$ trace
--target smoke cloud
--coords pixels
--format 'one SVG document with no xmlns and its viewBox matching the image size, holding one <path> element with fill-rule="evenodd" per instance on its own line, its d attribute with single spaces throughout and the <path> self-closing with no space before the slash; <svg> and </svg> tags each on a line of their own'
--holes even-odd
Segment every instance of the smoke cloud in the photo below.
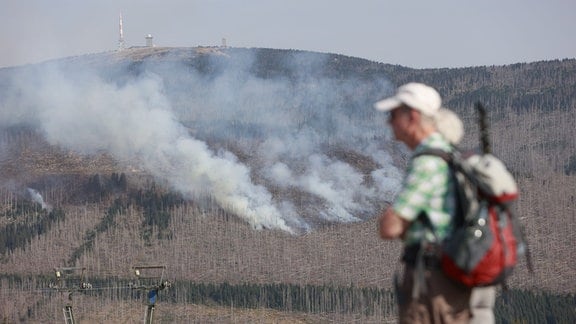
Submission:
<svg viewBox="0 0 576 324">
<path fill-rule="evenodd" d="M 277 61 L 283 71 L 271 76 L 269 70 L 258 71 L 259 63 L 251 51 L 243 51 L 230 56 L 211 54 L 203 62 L 212 72 L 206 73 L 178 59 L 140 63 L 136 66 L 120 62 L 105 69 L 91 69 L 89 64 L 66 66 L 47 64 L 32 67 L 12 75 L 0 100 L 0 123 L 4 126 L 30 124 L 42 133 L 49 143 L 85 154 L 105 152 L 123 162 L 135 164 L 189 198 L 209 197 L 221 207 L 238 215 L 256 228 L 274 228 L 293 233 L 313 228 L 315 222 L 351 222 L 374 216 L 384 201 L 392 199 L 399 186 L 401 175 L 392 162 L 389 132 L 382 117 L 374 114 L 371 104 L 375 101 L 374 90 L 390 89 L 387 80 L 364 80 L 324 75 L 328 55 L 297 53 Z"/>
</svg>

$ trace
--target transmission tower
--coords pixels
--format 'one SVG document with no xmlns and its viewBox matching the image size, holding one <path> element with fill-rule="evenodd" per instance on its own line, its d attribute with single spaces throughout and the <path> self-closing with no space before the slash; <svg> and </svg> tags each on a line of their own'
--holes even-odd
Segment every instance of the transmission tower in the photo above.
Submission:
<svg viewBox="0 0 576 324">
<path fill-rule="evenodd" d="M 132 288 L 147 291 L 147 306 L 144 321 L 145 324 L 153 324 L 154 312 L 157 300 L 158 292 L 167 288 L 171 287 L 172 283 L 165 279 L 166 271 L 167 267 L 164 265 L 153 265 L 151 266 L 133 266 L 132 268 L 133 272 L 136 277 L 136 282 L 131 284 Z"/>
<path fill-rule="evenodd" d="M 75 322 L 72 305 L 72 295 L 74 292 L 87 290 L 92 288 L 92 285 L 86 281 L 86 267 L 59 267 L 54 269 L 54 273 L 56 278 L 56 283 L 50 285 L 51 288 L 56 290 L 62 294 L 65 293 L 68 295 L 63 307 L 64 324 L 75 324 Z"/>
</svg>

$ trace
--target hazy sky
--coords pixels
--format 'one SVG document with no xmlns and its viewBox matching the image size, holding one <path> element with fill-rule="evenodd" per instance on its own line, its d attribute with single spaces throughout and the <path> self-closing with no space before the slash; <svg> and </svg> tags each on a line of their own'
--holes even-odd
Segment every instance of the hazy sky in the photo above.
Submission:
<svg viewBox="0 0 576 324">
<path fill-rule="evenodd" d="M 221 45 L 224 38 L 230 47 L 258 47 L 307 50 L 348 55 L 385 63 L 397 64 L 417 68 L 454 67 L 507 64 L 576 57 L 576 0 L 438 0 L 430 1 L 398 0 L 394 1 L 382 0 L 0 0 L 0 67 L 40 62 L 49 59 L 114 50 L 118 47 L 119 32 L 118 23 L 120 11 L 123 15 L 125 43 L 129 46 L 145 45 L 145 35 L 152 34 L 156 46 L 184 47 Z"/>
</svg>

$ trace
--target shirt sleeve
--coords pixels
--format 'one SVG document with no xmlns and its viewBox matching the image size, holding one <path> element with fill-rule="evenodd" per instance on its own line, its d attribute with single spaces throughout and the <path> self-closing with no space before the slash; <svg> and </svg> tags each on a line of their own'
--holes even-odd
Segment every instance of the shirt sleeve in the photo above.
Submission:
<svg viewBox="0 0 576 324">
<path fill-rule="evenodd" d="M 443 197 L 447 189 L 448 177 L 448 167 L 446 162 L 440 157 L 426 155 L 422 155 L 411 160 L 404 181 L 403 187 L 393 205 L 394 211 L 402 218 L 410 222 L 414 221 L 422 211 L 429 213 L 428 211 L 441 210 L 443 206 Z"/>
</svg>

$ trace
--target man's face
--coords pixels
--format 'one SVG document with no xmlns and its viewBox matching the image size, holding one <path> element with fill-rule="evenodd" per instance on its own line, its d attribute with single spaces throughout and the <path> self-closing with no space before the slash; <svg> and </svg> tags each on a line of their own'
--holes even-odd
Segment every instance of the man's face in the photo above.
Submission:
<svg viewBox="0 0 576 324">
<path fill-rule="evenodd" d="M 389 115 L 388 122 L 391 126 L 396 140 L 400 141 L 406 144 L 409 139 L 409 132 L 411 125 L 411 118 L 410 114 L 411 110 L 408 106 L 401 106 L 390 111 Z"/>
</svg>

